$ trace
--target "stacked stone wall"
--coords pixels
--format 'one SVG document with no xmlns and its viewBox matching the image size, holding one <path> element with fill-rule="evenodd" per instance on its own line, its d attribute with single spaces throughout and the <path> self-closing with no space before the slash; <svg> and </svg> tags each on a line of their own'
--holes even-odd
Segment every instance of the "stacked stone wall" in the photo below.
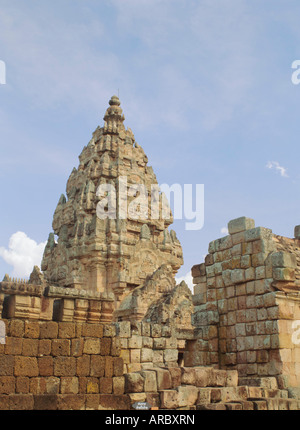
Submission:
<svg viewBox="0 0 300 430">
<path fill-rule="evenodd" d="M 255 227 L 253 220 L 243 217 L 229 222 L 228 226 L 229 234 L 222 238 L 211 242 L 205 262 L 192 268 L 193 279 L 195 283 L 193 301 L 196 310 L 191 321 L 198 330 L 197 339 L 189 343 L 186 364 L 191 365 L 210 365 L 224 369 L 237 369 L 240 376 L 249 377 L 276 376 L 281 388 L 289 386 L 298 387 L 300 382 L 299 373 L 300 344 L 293 342 L 293 321 L 300 320 L 299 286 L 295 284 L 297 263 L 295 254 L 279 249 L 272 230 L 261 227 Z"/>
<path fill-rule="evenodd" d="M 47 322 L 13 319 L 5 320 L 6 330 L 5 343 L 0 345 L 0 409 L 96 409 L 100 408 L 126 409 L 130 407 L 128 397 L 124 395 L 125 380 L 124 375 L 124 366 L 116 340 L 116 327 L 112 325 L 47 321 Z"/>
</svg>

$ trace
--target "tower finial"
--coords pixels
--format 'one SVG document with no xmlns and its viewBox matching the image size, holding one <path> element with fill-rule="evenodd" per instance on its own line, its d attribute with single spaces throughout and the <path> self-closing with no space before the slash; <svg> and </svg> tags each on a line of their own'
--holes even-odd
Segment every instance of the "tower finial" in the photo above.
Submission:
<svg viewBox="0 0 300 430">
<path fill-rule="evenodd" d="M 115 95 L 113 95 L 109 101 L 109 105 L 110 105 L 106 111 L 104 118 L 105 123 L 104 126 L 104 133 L 113 133 L 113 134 L 117 133 L 122 129 L 124 129 L 123 121 L 125 120 L 122 109 L 121 110 L 120 103 L 121 105 L 119 98 Z"/>
</svg>

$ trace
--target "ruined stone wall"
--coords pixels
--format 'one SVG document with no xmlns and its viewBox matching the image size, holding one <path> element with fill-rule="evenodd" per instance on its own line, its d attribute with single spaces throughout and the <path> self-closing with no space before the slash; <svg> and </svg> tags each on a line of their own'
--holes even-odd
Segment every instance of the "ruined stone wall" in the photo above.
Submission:
<svg viewBox="0 0 300 430">
<path fill-rule="evenodd" d="M 124 373 L 123 360 L 119 355 L 120 351 L 116 345 L 115 327 L 111 325 L 47 321 L 47 322 L 13 319 L 5 320 L 6 328 L 6 339 L 5 344 L 0 344 L 0 409 L 105 409 L 109 407 L 119 409 L 126 409 L 130 407 L 128 399 L 124 394 Z"/>
<path fill-rule="evenodd" d="M 126 322 L 107 324 L 25 320 L 12 318 L 4 321 L 6 326 L 5 344 L 0 344 L 0 410 L 131 410 L 136 402 L 148 402 L 152 409 L 179 410 L 194 410 L 198 409 L 229 410 L 300 409 L 299 400 L 288 398 L 288 390 L 279 389 L 275 378 L 269 377 L 241 384 L 236 370 L 221 370 L 210 367 L 186 367 L 176 363 L 180 349 L 168 330 L 156 324 L 142 323 L 136 325 Z"/>
<path fill-rule="evenodd" d="M 229 235 L 209 243 L 209 250 L 204 263 L 193 267 L 192 272 L 195 286 L 193 300 L 195 311 L 191 322 L 198 328 L 198 339 L 189 343 L 188 365 L 211 365 L 225 369 L 237 369 L 241 377 L 276 376 L 280 387 L 299 387 L 300 383 L 299 363 L 300 357 L 300 346 L 293 341 L 292 323 L 300 319 L 298 271 L 298 239 L 289 239 L 274 235 L 270 229 L 255 226 L 253 220 L 244 217 L 228 222 Z"/>
</svg>

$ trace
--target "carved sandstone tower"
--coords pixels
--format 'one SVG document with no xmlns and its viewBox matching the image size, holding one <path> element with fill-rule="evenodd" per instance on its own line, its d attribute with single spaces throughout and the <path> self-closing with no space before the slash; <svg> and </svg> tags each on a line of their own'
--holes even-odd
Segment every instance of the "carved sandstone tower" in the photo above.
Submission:
<svg viewBox="0 0 300 430">
<path fill-rule="evenodd" d="M 136 142 L 132 131 L 124 126 L 124 118 L 118 97 L 113 96 L 104 117 L 104 126 L 96 129 L 90 141 L 79 157 L 79 167 L 73 169 L 66 186 L 66 195 L 61 196 L 54 214 L 52 226 L 54 233 L 50 233 L 47 245 L 45 249 L 41 268 L 48 284 L 97 292 L 113 294 L 117 308 L 120 301 L 137 287 L 144 285 L 147 278 L 159 269 L 159 273 L 154 279 L 164 279 L 162 293 L 171 290 L 175 285 L 174 276 L 183 262 L 181 246 L 174 231 L 167 230 L 172 221 L 172 216 L 165 220 L 161 213 L 162 193 L 152 191 L 158 188 L 156 177 L 141 146 Z M 100 216 L 96 206 L 105 198 L 115 202 L 115 216 L 105 218 Z M 111 186 L 115 193 L 101 194 L 98 189 Z M 139 202 L 139 196 L 143 186 L 147 193 L 147 199 Z M 158 215 L 154 216 L 151 210 L 151 204 L 160 209 Z M 124 208 L 135 208 L 136 212 L 124 211 Z M 132 185 L 136 186 L 136 195 L 132 190 Z M 135 216 L 138 211 L 140 216 Z M 58 236 L 57 242 L 54 235 Z"/>
</svg>

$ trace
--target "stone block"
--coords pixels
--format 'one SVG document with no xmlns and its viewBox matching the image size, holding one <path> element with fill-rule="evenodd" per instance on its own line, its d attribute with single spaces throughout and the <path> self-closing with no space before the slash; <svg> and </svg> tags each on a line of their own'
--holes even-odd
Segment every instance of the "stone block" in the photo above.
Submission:
<svg viewBox="0 0 300 430">
<path fill-rule="evenodd" d="M 154 361 L 153 360 L 153 350 L 149 348 L 142 348 L 141 351 L 140 359 L 141 363 L 150 362 Z"/>
<path fill-rule="evenodd" d="M 103 328 L 103 336 L 106 337 L 115 337 L 117 332 L 116 325 L 114 324 L 105 324 Z"/>
<path fill-rule="evenodd" d="M 249 242 L 261 239 L 262 240 L 267 240 L 267 241 L 272 239 L 272 231 L 273 230 L 262 227 L 258 227 L 247 230 L 245 233 L 245 241 L 248 242 Z"/>
<path fill-rule="evenodd" d="M 113 360 L 113 375 L 116 376 L 122 376 L 124 372 L 124 363 L 122 358 L 120 357 L 114 357 Z"/>
<path fill-rule="evenodd" d="M 85 400 L 85 396 L 82 394 L 62 394 L 57 397 L 57 409 L 60 410 L 79 410 L 84 409 Z"/>
<path fill-rule="evenodd" d="M 113 390 L 113 381 L 111 377 L 101 377 L 99 386 L 100 394 L 111 394 Z"/>
<path fill-rule="evenodd" d="M 233 284 L 244 283 L 245 281 L 245 271 L 242 269 L 235 269 L 231 271 L 231 283 Z"/>
<path fill-rule="evenodd" d="M 120 337 L 129 338 L 131 335 L 131 326 L 130 321 L 121 321 L 116 324 L 117 335 Z"/>
<path fill-rule="evenodd" d="M 80 335 L 78 332 L 77 336 L 81 335 L 79 336 L 90 338 L 95 338 L 99 339 L 103 337 L 103 324 L 99 323 L 84 323 L 80 326 L 82 326 L 82 332 Z M 80 325 L 81 324 L 77 324 L 78 328 Z"/>
<path fill-rule="evenodd" d="M 125 377 L 123 376 L 116 376 L 118 377 L 113 377 L 113 394 L 117 395 L 121 395 L 124 394 L 125 390 Z"/>
<path fill-rule="evenodd" d="M 99 410 L 129 410 L 131 407 L 132 403 L 134 403 L 133 399 L 130 399 L 130 397 L 126 395 L 114 395 L 100 394 L 99 399 Z M 144 395 L 144 400 L 146 397 L 144 393 Z"/>
<path fill-rule="evenodd" d="M 294 269 L 286 268 L 281 268 L 277 267 L 273 269 L 273 276 L 274 280 L 279 281 L 294 281 L 295 279 L 295 271 Z"/>
<path fill-rule="evenodd" d="M 17 394 L 28 394 L 29 392 L 29 382 L 30 378 L 28 377 L 23 377 L 19 376 L 21 377 L 16 377 L 15 384 L 15 390 Z"/>
<path fill-rule="evenodd" d="M 31 357 L 17 356 L 19 357 L 15 357 L 15 368 L 14 372 L 15 376 L 26 376 L 31 377 L 38 376 L 39 374 L 39 370 L 38 366 L 37 359 L 36 357 Z"/>
<path fill-rule="evenodd" d="M 14 372 L 15 357 L 11 355 L 6 356 L 4 355 L 0 355 L 0 376 L 13 376 Z"/>
<path fill-rule="evenodd" d="M 108 337 L 103 337 L 100 342 L 100 354 L 103 355 L 107 356 L 110 355 L 111 351 L 111 347 L 112 339 Z M 94 351 L 93 354 L 95 353 Z"/>
<path fill-rule="evenodd" d="M 100 354 L 100 339 L 96 338 L 86 338 L 84 339 L 83 352 L 85 354 Z M 102 343 L 102 338 L 101 341 Z"/>
<path fill-rule="evenodd" d="M 181 377 L 182 368 L 178 367 L 171 367 L 167 370 L 169 370 L 171 376 L 172 382 L 172 388 L 175 388 L 181 385 L 182 382 Z"/>
<path fill-rule="evenodd" d="M 49 376 L 53 375 L 53 358 L 50 356 L 46 356 L 44 357 L 38 357 L 38 361 L 39 375 L 42 376 Z"/>
<path fill-rule="evenodd" d="M 153 338 L 157 337 L 161 337 L 161 325 L 159 324 L 153 323 L 155 324 L 151 324 L 151 335 Z"/>
<path fill-rule="evenodd" d="M 251 264 L 251 259 L 250 255 L 244 255 L 241 257 L 240 264 L 242 269 L 246 269 L 250 268 Z"/>
<path fill-rule="evenodd" d="M 9 409 L 12 410 L 33 410 L 34 404 L 34 400 L 32 395 L 30 394 L 11 394 L 9 397 Z"/>
<path fill-rule="evenodd" d="M 83 356 L 76 358 L 76 375 L 79 376 L 86 376 L 90 375 L 90 365 L 91 357 L 88 355 L 83 355 Z"/>
<path fill-rule="evenodd" d="M 200 264 L 196 264 L 198 265 L 194 265 L 191 269 L 191 273 L 193 278 L 195 278 L 201 276 L 200 271 Z"/>
<path fill-rule="evenodd" d="M 154 368 L 155 371 L 157 375 L 157 388 L 160 392 L 160 390 L 164 390 L 171 389 L 172 387 L 172 378 L 170 373 L 169 370 L 160 368 Z"/>
<path fill-rule="evenodd" d="M 211 382 L 211 386 L 214 387 L 223 386 L 223 388 L 226 384 L 227 374 L 226 370 L 213 369 L 212 371 Z"/>
<path fill-rule="evenodd" d="M 4 394 L 8 395 L 9 394 L 15 393 L 15 378 L 12 376 L 0 376 L 0 394 Z"/>
<path fill-rule="evenodd" d="M 205 258 L 206 273 L 207 275 L 207 270 L 209 266 L 210 266 L 214 263 L 214 259 L 213 254 L 210 254 L 210 253 L 206 255 Z M 217 242 L 216 240 L 215 242 Z"/>
<path fill-rule="evenodd" d="M 272 291 L 272 280 L 268 279 L 259 279 L 261 280 L 256 280 L 254 284 L 255 284 L 255 294 L 264 294 Z"/>
<path fill-rule="evenodd" d="M 34 339 L 38 339 L 40 334 L 40 325 L 38 321 L 25 321 L 24 332 L 24 337 Z"/>
<path fill-rule="evenodd" d="M 160 397 L 161 409 L 177 409 L 179 406 L 179 398 L 178 400 L 179 394 L 177 390 L 163 390 L 161 391 L 160 392 Z"/>
<path fill-rule="evenodd" d="M 212 384 L 213 372 L 213 368 L 211 367 L 196 367 L 195 370 L 195 385 L 198 387 L 206 387 Z"/>
<path fill-rule="evenodd" d="M 33 395 L 34 404 L 33 409 L 36 410 L 56 410 L 57 408 L 57 395 L 53 394 L 44 394 L 42 395 Z"/>
<path fill-rule="evenodd" d="M 46 392 L 46 378 L 44 377 L 35 377 L 31 378 L 28 379 L 30 379 L 29 388 L 29 392 L 33 394 L 45 394 Z"/>
<path fill-rule="evenodd" d="M 198 391 L 198 398 L 196 402 L 196 404 L 201 405 L 210 404 L 211 402 L 211 388 L 199 388 Z"/>
<path fill-rule="evenodd" d="M 67 322 L 60 322 L 58 326 L 58 336 L 59 338 L 68 339 L 74 338 L 76 333 L 75 327 L 75 323 Z"/>
<path fill-rule="evenodd" d="M 223 269 L 222 275 L 223 283 L 224 281 L 224 286 L 227 287 L 231 285 L 232 285 L 231 276 L 231 270 Z"/>
<path fill-rule="evenodd" d="M 144 391 L 147 392 L 156 392 L 157 390 L 157 382 L 156 373 L 155 371 L 145 370 L 146 371 L 141 371 L 141 375 L 143 376 L 144 380 Z"/>
<path fill-rule="evenodd" d="M 142 322 L 141 328 L 142 332 L 142 336 L 145 337 L 150 337 L 151 333 L 151 324 L 147 322 Z"/>
<path fill-rule="evenodd" d="M 279 252 L 273 252 L 271 255 L 271 262 L 273 267 L 283 268 L 284 267 L 295 269 L 297 266 L 297 262 L 295 254 L 290 253 L 282 251 L 277 251 Z"/>
<path fill-rule="evenodd" d="M 254 410 L 267 410 L 268 408 L 267 409 L 267 404 L 266 400 L 254 400 L 253 402 Z"/>
<path fill-rule="evenodd" d="M 166 339 L 162 337 L 160 338 L 154 338 L 153 341 L 153 349 L 165 349 L 166 347 Z"/>
<path fill-rule="evenodd" d="M 69 356 L 70 354 L 70 340 L 66 339 L 53 339 L 52 342 L 51 352 L 53 356 Z"/>
<path fill-rule="evenodd" d="M 61 394 L 77 394 L 79 390 L 79 385 L 78 378 L 76 377 L 62 377 L 61 380 L 61 385 L 60 390 Z"/>
<path fill-rule="evenodd" d="M 300 225 L 298 225 L 294 227 L 294 236 L 296 239 L 300 239 Z"/>
<path fill-rule="evenodd" d="M 4 346 L 5 354 L 10 355 L 21 355 L 22 351 L 22 349 L 23 339 L 20 338 L 6 337 L 5 345 Z"/>
<path fill-rule="evenodd" d="M 198 388 L 194 386 L 190 385 L 191 386 L 180 386 L 177 388 L 178 394 L 178 403 L 179 407 L 190 406 L 195 405 L 198 399 Z"/>
<path fill-rule="evenodd" d="M 255 268 L 255 279 L 264 279 L 266 275 L 265 268 L 265 266 L 259 266 Z"/>
<path fill-rule="evenodd" d="M 232 244 L 234 245 L 238 244 L 242 244 L 242 246 L 245 239 L 244 237 L 245 233 L 246 232 L 239 232 L 237 233 L 231 234 L 232 240 Z"/>
<path fill-rule="evenodd" d="M 236 370 L 227 370 L 226 382 L 226 386 L 229 387 L 237 387 L 238 385 L 238 371 Z"/>
<path fill-rule="evenodd" d="M 83 338 L 78 338 L 80 339 L 74 338 L 76 339 L 71 339 L 71 356 L 77 357 L 81 356 L 83 352 L 84 340 Z"/>
<path fill-rule="evenodd" d="M 111 341 L 111 350 L 110 354 L 114 357 L 119 357 L 120 355 L 121 350 L 120 343 L 120 338 L 112 338 Z"/>
<path fill-rule="evenodd" d="M 130 349 L 130 362 L 133 363 L 140 363 L 140 359 L 141 351 L 140 349 Z"/>
<path fill-rule="evenodd" d="M 181 383 L 185 385 L 195 385 L 196 379 L 195 372 L 195 368 L 191 367 L 184 367 L 182 368 L 181 369 Z"/>
<path fill-rule="evenodd" d="M 128 398 L 129 396 L 130 402 L 131 407 L 134 403 L 139 402 L 145 402 L 147 397 L 147 393 L 131 393 L 127 394 Z"/>
<path fill-rule="evenodd" d="M 55 394 L 59 393 L 60 382 L 60 378 L 52 376 L 50 377 L 46 377 L 45 379 L 46 389 L 46 393 L 49 394 Z"/>
<path fill-rule="evenodd" d="M 140 393 L 144 392 L 144 380 L 143 376 L 139 373 L 128 373 L 124 375 L 125 377 L 125 392 L 128 393 Z"/>
<path fill-rule="evenodd" d="M 49 321 L 45 322 L 42 322 L 40 325 L 40 331 L 39 335 L 40 339 L 54 339 L 58 337 L 58 323 L 54 321 Z"/>
<path fill-rule="evenodd" d="M 75 376 L 76 372 L 76 357 L 71 357 L 59 356 L 54 358 L 54 376 L 59 376 L 57 377 L 64 376 Z"/>
<path fill-rule="evenodd" d="M 4 394 L 0 394 L 0 410 L 9 410 L 9 396 Z"/>
<path fill-rule="evenodd" d="M 105 357 L 97 355 L 91 355 L 90 368 L 90 375 L 96 377 L 100 377 L 104 376 L 105 368 Z"/>
<path fill-rule="evenodd" d="M 246 230 L 252 229 L 255 228 L 255 222 L 253 219 L 245 217 L 239 217 L 239 218 L 229 221 L 228 226 L 228 230 L 229 234 L 232 234 L 242 232 Z"/>
<path fill-rule="evenodd" d="M 164 362 L 168 363 L 169 362 L 177 362 L 178 358 L 178 350 L 176 349 L 165 349 L 164 352 Z"/>
</svg>

